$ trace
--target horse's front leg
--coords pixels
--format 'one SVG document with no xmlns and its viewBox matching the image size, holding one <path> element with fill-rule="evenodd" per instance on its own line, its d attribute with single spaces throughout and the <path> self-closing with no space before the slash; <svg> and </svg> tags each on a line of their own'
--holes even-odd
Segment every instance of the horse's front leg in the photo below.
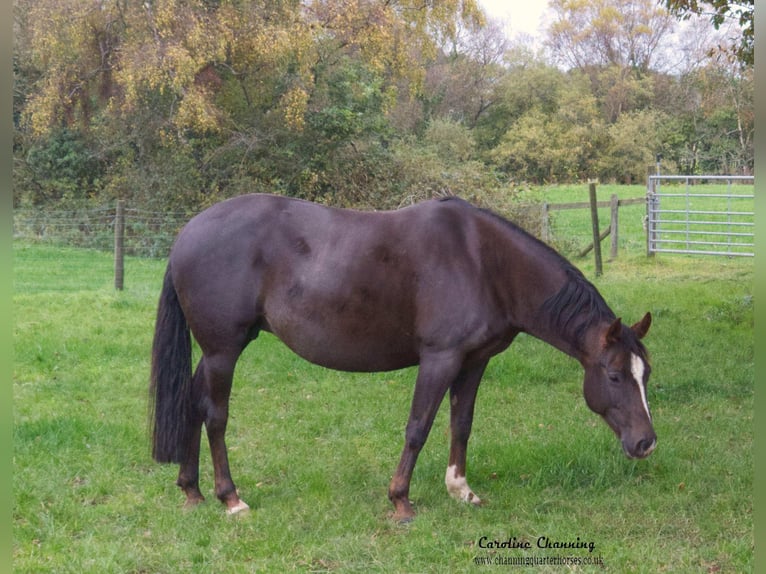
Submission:
<svg viewBox="0 0 766 574">
<path fill-rule="evenodd" d="M 394 519 L 400 522 L 407 522 L 415 516 L 409 498 L 409 489 L 413 470 L 420 452 L 426 441 L 439 406 L 448 388 L 459 372 L 460 365 L 459 358 L 445 354 L 440 354 L 433 357 L 422 358 L 415 386 L 413 399 L 405 436 L 405 443 L 399 464 L 391 481 L 388 495 L 395 508 Z"/>
<path fill-rule="evenodd" d="M 451 442 L 448 466 L 445 477 L 445 484 L 450 495 L 456 499 L 477 505 L 481 504 L 480 498 L 476 496 L 467 483 L 466 472 L 467 445 L 471 432 L 476 396 L 480 382 L 487 364 L 486 361 L 467 370 L 463 371 L 450 388 L 450 400 L 451 416 L 450 420 L 451 434 Z"/>
</svg>

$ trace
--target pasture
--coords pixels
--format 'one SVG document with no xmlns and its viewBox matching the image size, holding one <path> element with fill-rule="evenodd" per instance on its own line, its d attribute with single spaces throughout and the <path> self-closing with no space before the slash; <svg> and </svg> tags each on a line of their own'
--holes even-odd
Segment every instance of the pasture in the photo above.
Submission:
<svg viewBox="0 0 766 574">
<path fill-rule="evenodd" d="M 626 235 L 620 240 L 637 247 L 605 266 L 605 275 L 594 280 L 590 260 L 576 260 L 619 316 L 629 323 L 651 310 L 655 321 L 645 341 L 654 363 L 648 391 L 658 438 L 657 451 L 644 461 L 626 460 L 614 435 L 581 399 L 582 370 L 574 360 L 530 337 L 521 336 L 508 351 L 491 361 L 479 393 L 468 459 L 468 482 L 485 503 L 480 509 L 449 499 L 443 483 L 448 449 L 448 409 L 443 405 L 414 473 L 411 494 L 418 516 L 412 524 L 400 525 L 391 520 L 386 490 L 399 457 L 414 379 L 414 369 L 378 374 L 343 374 L 307 364 L 269 335 L 263 335 L 245 351 L 236 371 L 227 439 L 235 482 L 252 512 L 229 518 L 213 496 L 212 469 L 205 439 L 201 459 L 201 485 L 208 503 L 190 511 L 182 509 L 183 493 L 174 484 L 178 466 L 153 463 L 147 426 L 147 390 L 152 327 L 165 262 L 134 257 L 126 260 L 126 290 L 112 290 L 112 257 L 101 252 L 18 243 L 14 244 L 14 316 L 13 553 L 16 572 L 432 572 L 513 569 L 512 560 L 537 561 L 536 571 L 689 572 L 744 572 L 753 570 L 753 261 L 673 256 L 645 259 L 639 239 Z M 542 548 L 548 543 L 593 542 L 593 548 Z M 490 549 L 487 542 L 511 540 L 523 547 Z"/>
</svg>

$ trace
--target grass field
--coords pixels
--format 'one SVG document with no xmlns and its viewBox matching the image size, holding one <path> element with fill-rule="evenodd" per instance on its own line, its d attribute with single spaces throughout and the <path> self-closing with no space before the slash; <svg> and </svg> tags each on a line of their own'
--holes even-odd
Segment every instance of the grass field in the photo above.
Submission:
<svg viewBox="0 0 766 574">
<path fill-rule="evenodd" d="M 581 394 L 581 370 L 574 360 L 527 336 L 491 362 L 480 391 L 469 455 L 469 483 L 486 504 L 475 509 L 448 498 L 443 482 L 448 446 L 448 409 L 442 409 L 415 471 L 411 494 L 419 517 L 405 527 L 392 521 L 386 491 L 401 449 L 415 370 L 378 374 L 341 374 L 307 364 L 269 336 L 262 336 L 244 354 L 236 372 L 228 437 L 234 480 L 253 511 L 243 516 L 228 518 L 212 494 L 212 469 L 204 440 L 200 480 L 209 502 L 191 511 L 182 510 L 183 495 L 174 484 L 177 467 L 153 463 L 149 450 L 146 400 L 152 327 L 164 262 L 130 258 L 126 264 L 126 291 L 113 292 L 111 256 L 97 252 L 17 243 L 14 247 L 14 471 L 13 552 L 16 572 L 475 572 L 506 559 L 548 560 L 562 555 L 582 564 L 536 566 L 538 572 L 752 572 L 753 366 L 753 261 L 674 256 L 644 258 L 642 249 L 625 249 L 595 282 L 616 313 L 631 322 L 651 310 L 655 321 L 646 340 L 654 366 L 649 395 L 659 439 L 657 451 L 645 461 L 628 461 L 608 427 L 586 407 Z M 594 549 L 538 549 L 541 536 L 553 541 L 594 542 Z M 487 549 L 485 540 L 530 542 L 532 549 Z M 640 245 L 640 232 L 625 232 L 626 246 Z M 573 260 L 592 278 L 591 261 Z M 493 571 L 515 570 L 506 564 Z"/>
</svg>

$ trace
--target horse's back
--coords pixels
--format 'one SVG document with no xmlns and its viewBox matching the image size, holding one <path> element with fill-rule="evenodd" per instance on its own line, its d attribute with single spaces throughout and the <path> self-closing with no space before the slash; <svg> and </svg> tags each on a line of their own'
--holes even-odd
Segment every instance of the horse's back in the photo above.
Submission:
<svg viewBox="0 0 766 574">
<path fill-rule="evenodd" d="M 301 200 L 268 194 L 249 194 L 225 200 L 210 207 L 189 221 L 179 235 L 171 253 L 172 265 L 200 267 L 217 259 L 220 265 L 241 266 L 243 260 L 252 262 L 254 252 L 278 267 L 279 263 L 293 264 L 313 258 L 323 257 L 325 261 L 334 258 L 372 257 L 390 263 L 397 251 L 421 258 L 428 256 L 429 251 L 437 253 L 441 258 L 460 255 L 459 242 L 464 233 L 463 229 L 473 210 L 471 205 L 461 201 L 427 201 L 397 211 L 370 212 L 333 208 Z"/>
</svg>

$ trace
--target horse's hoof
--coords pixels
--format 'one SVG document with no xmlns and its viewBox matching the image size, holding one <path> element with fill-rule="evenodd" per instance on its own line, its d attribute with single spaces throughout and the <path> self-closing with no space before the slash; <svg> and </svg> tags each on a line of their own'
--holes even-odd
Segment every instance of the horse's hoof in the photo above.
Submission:
<svg viewBox="0 0 766 574">
<path fill-rule="evenodd" d="M 192 510 L 200 505 L 205 501 L 204 497 L 191 497 L 186 500 L 183 505 L 184 510 Z"/>
<path fill-rule="evenodd" d="M 232 516 L 244 512 L 248 511 L 250 508 L 244 501 L 240 500 L 234 506 L 230 507 L 226 511 L 228 515 Z"/>
<path fill-rule="evenodd" d="M 396 511 L 389 515 L 394 522 L 401 525 L 405 525 L 410 523 L 414 521 L 416 515 L 411 509 L 407 511 Z"/>
</svg>

